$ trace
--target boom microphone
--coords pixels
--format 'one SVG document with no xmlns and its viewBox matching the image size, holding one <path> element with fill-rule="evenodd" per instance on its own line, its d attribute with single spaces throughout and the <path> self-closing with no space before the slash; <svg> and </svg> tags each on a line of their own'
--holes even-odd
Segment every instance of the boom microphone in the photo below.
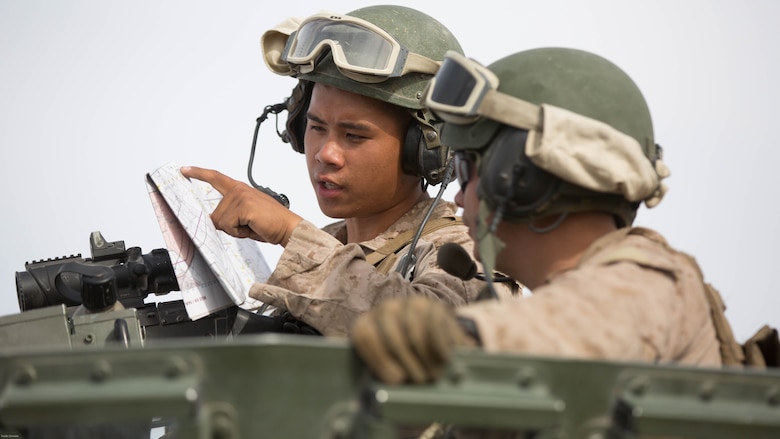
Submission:
<svg viewBox="0 0 780 439">
<path fill-rule="evenodd" d="M 444 271 L 465 281 L 469 280 L 475 277 L 477 273 L 477 265 L 466 250 L 458 244 L 453 242 L 448 242 L 441 246 L 437 255 L 437 263 Z"/>
</svg>

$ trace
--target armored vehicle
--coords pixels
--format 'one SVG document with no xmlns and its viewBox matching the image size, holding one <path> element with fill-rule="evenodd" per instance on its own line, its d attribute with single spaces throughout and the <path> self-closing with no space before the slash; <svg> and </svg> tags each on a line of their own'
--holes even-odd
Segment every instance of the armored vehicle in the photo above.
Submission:
<svg viewBox="0 0 780 439">
<path fill-rule="evenodd" d="M 139 248 L 125 249 L 123 242 L 107 243 L 97 231 L 92 237 L 92 258 L 68 257 L 28 264 L 25 271 L 17 272 L 17 292 L 22 312 L 0 318 L 0 437 L 37 438 L 117 437 L 236 438 L 273 437 L 298 438 L 394 438 L 411 427 L 423 437 L 448 437 L 448 426 L 528 438 L 624 438 L 649 437 L 700 438 L 780 438 L 780 374 L 777 369 L 741 368 L 705 369 L 674 366 L 491 354 L 469 350 L 458 351 L 441 379 L 428 385 L 387 386 L 373 379 L 345 340 L 284 332 L 282 322 L 234 307 L 196 321 L 189 320 L 179 301 L 143 303 L 148 293 L 161 294 L 178 288 L 164 249 L 142 254 Z"/>
</svg>

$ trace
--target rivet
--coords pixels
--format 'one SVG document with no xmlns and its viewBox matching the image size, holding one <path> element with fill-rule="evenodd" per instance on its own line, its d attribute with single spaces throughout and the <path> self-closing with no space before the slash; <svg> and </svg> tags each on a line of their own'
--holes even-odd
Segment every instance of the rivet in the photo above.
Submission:
<svg viewBox="0 0 780 439">
<path fill-rule="evenodd" d="M 464 378 L 466 374 L 465 368 L 460 364 L 455 363 L 451 368 L 449 376 L 449 380 L 453 383 L 460 383 Z"/>
<path fill-rule="evenodd" d="M 771 387 L 767 392 L 766 397 L 767 403 L 771 406 L 776 406 L 780 405 L 780 389 L 777 387 Z"/>
<path fill-rule="evenodd" d="M 29 385 L 37 379 L 37 373 L 34 367 L 30 365 L 22 365 L 16 373 L 15 379 L 15 383 L 19 385 Z"/>
<path fill-rule="evenodd" d="M 715 395 L 715 386 L 714 382 L 710 381 L 705 381 L 701 386 L 699 392 L 699 397 L 704 401 L 709 401 L 713 399 Z"/>
<path fill-rule="evenodd" d="M 214 439 L 227 439 L 234 438 L 235 427 L 231 418 L 228 414 L 221 411 L 212 414 L 211 419 L 212 428 L 211 437 Z"/>
<path fill-rule="evenodd" d="M 524 367 L 519 370 L 517 374 L 517 384 L 522 388 L 528 388 L 533 384 L 536 379 L 536 374 L 534 369 L 530 367 Z"/>
<path fill-rule="evenodd" d="M 197 401 L 198 395 L 198 393 L 196 389 L 190 387 L 190 388 L 186 389 L 185 394 L 185 399 L 189 402 L 193 402 Z"/>
<path fill-rule="evenodd" d="M 110 364 L 105 361 L 97 361 L 93 366 L 90 375 L 91 379 L 96 382 L 101 382 L 106 380 L 111 374 L 111 368 Z"/>
<path fill-rule="evenodd" d="M 165 376 L 172 379 L 179 377 L 187 371 L 187 364 L 182 358 L 178 357 L 173 357 L 169 362 L 165 370 Z"/>
<path fill-rule="evenodd" d="M 642 396 L 646 394 L 649 385 L 646 377 L 642 376 L 635 380 L 631 383 L 630 388 L 631 393 L 637 396 Z"/>
</svg>

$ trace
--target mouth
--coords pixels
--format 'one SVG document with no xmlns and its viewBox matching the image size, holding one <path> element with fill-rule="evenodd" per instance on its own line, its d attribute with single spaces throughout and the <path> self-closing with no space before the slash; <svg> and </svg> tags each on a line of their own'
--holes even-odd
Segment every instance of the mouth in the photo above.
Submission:
<svg viewBox="0 0 780 439">
<path fill-rule="evenodd" d="M 316 190 L 318 195 L 322 198 L 333 198 L 338 196 L 344 192 L 345 188 L 341 185 L 334 182 L 328 179 L 318 178 L 316 180 Z"/>
<path fill-rule="evenodd" d="M 343 188 L 341 186 L 334 183 L 327 181 L 321 180 L 317 182 L 319 186 L 327 190 L 335 190 Z"/>
</svg>

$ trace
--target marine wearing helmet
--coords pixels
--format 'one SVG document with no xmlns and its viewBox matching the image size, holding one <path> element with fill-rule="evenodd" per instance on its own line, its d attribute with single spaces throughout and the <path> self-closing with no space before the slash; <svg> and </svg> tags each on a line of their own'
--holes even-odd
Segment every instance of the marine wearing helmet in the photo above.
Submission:
<svg viewBox="0 0 780 439">
<path fill-rule="evenodd" d="M 439 21 L 411 8 L 384 5 L 362 8 L 347 14 L 322 12 L 302 20 L 288 20 L 263 35 L 261 42 L 265 64 L 275 73 L 294 77 L 299 81 L 287 103 L 288 115 L 286 137 L 295 151 L 305 154 L 309 176 L 322 213 L 339 221 L 320 228 L 273 201 L 264 193 L 215 172 L 188 168 L 186 176 L 205 179 L 224 195 L 212 218 L 220 229 L 239 237 L 249 237 L 285 247 L 271 276 L 263 283 L 254 283 L 248 296 L 275 309 L 289 329 L 345 337 L 357 317 L 385 297 L 426 296 L 453 306 L 476 300 L 484 283 L 478 279 L 463 279 L 450 275 L 437 265 L 437 251 L 444 243 L 453 242 L 472 248 L 467 227 L 456 217 L 457 205 L 429 196 L 426 185 L 447 181 L 449 153 L 439 140 L 438 124 L 421 102 L 424 90 L 448 51 L 462 52 L 457 40 Z M 501 287 L 507 296 L 516 288 L 514 283 Z"/>
<path fill-rule="evenodd" d="M 287 139 L 296 152 L 303 152 L 303 132 L 306 124 L 305 115 L 309 102 L 313 83 L 322 83 L 398 106 L 407 109 L 412 117 L 402 157 L 405 172 L 425 178 L 426 183 L 435 185 L 442 181 L 449 150 L 440 143 L 438 127 L 428 109 L 423 106 L 421 98 L 429 80 L 438 69 L 446 51 L 462 52 L 461 46 L 449 30 L 437 20 L 412 8 L 383 5 L 366 7 L 344 14 L 321 12 L 303 20 L 289 19 L 264 34 L 261 40 L 266 65 L 273 72 L 298 78 L 299 83 L 288 101 Z"/>
<path fill-rule="evenodd" d="M 734 352 L 735 341 L 723 313 L 723 303 L 717 291 L 704 280 L 701 269 L 693 258 L 671 247 L 658 232 L 633 225 L 639 205 L 657 206 L 667 190 L 662 182 L 669 174 L 655 140 L 649 108 L 635 82 L 613 63 L 594 53 L 568 48 L 541 48 L 517 52 L 486 66 L 457 53 L 449 53 L 426 92 L 426 105 L 444 122 L 442 140 L 453 149 L 461 190 L 455 197 L 477 246 L 474 253 L 489 274 L 493 267 L 532 289 L 532 296 L 479 302 L 452 310 L 418 297 L 389 300 L 359 318 L 351 335 L 357 351 L 379 378 L 390 383 L 428 381 L 437 377 L 455 344 L 479 345 L 488 352 L 515 352 L 541 355 L 713 366 L 733 361 L 721 352 Z M 397 325 L 403 329 L 390 341 L 382 328 Z"/>
<path fill-rule="evenodd" d="M 651 115 L 644 98 L 634 81 L 613 63 L 595 54 L 568 48 L 546 48 L 526 51 L 500 60 L 486 68 L 456 53 L 449 54 L 439 75 L 427 94 L 427 103 L 443 118 L 449 121 L 443 139 L 462 157 L 483 151 L 479 175 L 483 175 L 479 192 L 493 211 L 507 198 L 504 215 L 507 221 L 528 222 L 535 218 L 569 212 L 602 209 L 613 213 L 619 226 L 632 225 L 641 200 L 653 207 L 659 203 L 667 188 L 660 181 L 670 174 L 662 161 L 661 148 L 655 143 Z M 464 87 L 462 81 L 465 76 L 474 82 L 472 87 Z M 460 96 L 451 92 L 460 88 Z"/>
<path fill-rule="evenodd" d="M 670 174 L 662 159 L 662 149 L 655 143 L 650 111 L 641 92 L 632 79 L 612 62 L 592 53 L 569 48 L 541 48 L 521 52 L 497 61 L 488 68 L 457 53 L 448 53 L 442 68 L 426 92 L 426 104 L 442 119 L 448 122 L 442 140 L 455 150 L 456 171 L 462 183 L 469 163 L 478 164 L 480 209 L 477 224 L 478 250 L 484 263 L 492 267 L 503 244 L 494 234 L 499 220 L 528 224 L 533 230 L 540 218 L 555 218 L 536 230 L 544 232 L 558 226 L 570 213 L 599 211 L 612 213 L 617 227 L 631 226 L 642 200 L 651 208 L 659 203 L 668 188 L 661 181 Z M 488 217 L 491 213 L 498 217 L 491 227 Z"/>
</svg>

